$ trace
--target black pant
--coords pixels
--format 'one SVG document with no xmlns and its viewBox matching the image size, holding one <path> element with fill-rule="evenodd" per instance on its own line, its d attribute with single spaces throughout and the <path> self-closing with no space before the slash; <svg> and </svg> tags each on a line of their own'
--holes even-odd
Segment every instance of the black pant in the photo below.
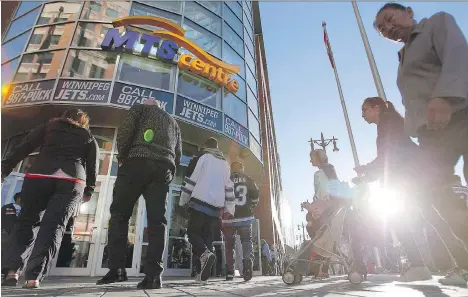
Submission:
<svg viewBox="0 0 468 297">
<path fill-rule="evenodd" d="M 459 266 L 464 269 L 468 269 L 468 213 L 465 202 L 454 194 L 451 186 L 453 182 L 454 167 L 462 155 L 464 160 L 465 179 L 468 179 L 467 169 L 468 149 L 468 108 L 467 108 L 452 115 L 451 123 L 444 129 L 439 131 L 435 131 L 420 129 L 418 140 L 427 160 L 425 166 L 429 166 L 437 169 L 431 178 L 428 192 L 421 197 L 420 203 L 423 215 L 430 224 L 435 228 Z"/>
<path fill-rule="evenodd" d="M 382 263 L 387 269 L 393 266 L 385 250 L 385 236 L 389 233 L 375 227 L 381 224 L 379 221 L 376 221 L 370 216 L 364 212 L 357 210 L 348 213 L 348 221 L 350 225 L 351 237 L 351 246 L 357 269 L 360 273 L 366 271 L 366 266 L 363 262 L 363 255 L 362 244 L 366 243 L 367 245 L 378 247 L 383 257 Z M 395 232 L 407 255 L 407 257 L 413 267 L 425 266 L 412 232 L 414 221 L 410 218 L 418 213 L 414 210 L 394 218 L 388 222 Z"/>
<path fill-rule="evenodd" d="M 215 228 L 219 227 L 218 223 L 219 219 L 218 217 L 213 217 L 206 214 L 190 208 L 189 213 L 188 228 L 187 232 L 189 240 L 195 252 L 195 256 L 199 258 L 206 250 L 213 251 L 213 240 Z"/>
<path fill-rule="evenodd" d="M 165 246 L 166 224 L 167 195 L 173 176 L 168 163 L 155 161 L 143 158 L 133 158 L 125 161 L 119 169 L 113 193 L 113 201 L 110 208 L 110 212 L 111 216 L 109 224 L 108 246 L 109 260 L 109 268 L 114 269 L 125 268 L 128 236 L 128 226 L 131 215 L 132 217 L 133 207 L 141 195 L 145 198 L 148 223 L 147 229 L 149 242 L 144 266 L 145 272 L 148 276 L 156 276 L 163 272 L 163 255 Z"/>
<path fill-rule="evenodd" d="M 11 237 L 11 244 L 7 253 L 3 254 L 2 265 L 9 270 L 16 271 L 23 267 L 25 257 L 21 258 L 23 254 L 27 255 L 30 254 L 25 274 L 26 280 L 42 280 L 46 274 L 52 260 L 55 256 L 59 248 L 65 229 L 66 224 L 80 202 L 82 198 L 85 185 L 68 181 L 57 179 L 33 179 L 25 178 L 21 196 L 23 205 L 21 214 Z"/>
</svg>

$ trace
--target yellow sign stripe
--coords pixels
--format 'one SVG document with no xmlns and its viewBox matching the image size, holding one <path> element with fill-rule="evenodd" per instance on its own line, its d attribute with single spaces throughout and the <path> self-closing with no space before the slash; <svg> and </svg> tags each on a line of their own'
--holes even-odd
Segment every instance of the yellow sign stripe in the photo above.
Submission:
<svg viewBox="0 0 468 297">
<path fill-rule="evenodd" d="M 166 19 L 153 16 L 128 16 L 126 17 L 118 18 L 113 21 L 113 26 L 116 27 L 130 25 L 150 25 L 163 28 L 180 36 L 184 36 L 185 31 L 182 27 L 175 23 Z"/>
<path fill-rule="evenodd" d="M 166 31 L 156 30 L 151 33 L 156 36 L 161 37 L 165 39 L 170 40 L 178 44 L 197 56 L 201 60 L 206 63 L 209 63 L 215 66 L 225 69 L 227 73 L 233 74 L 237 74 L 240 72 L 240 68 L 238 65 L 234 65 L 226 63 L 214 57 L 207 53 L 202 49 L 194 43 L 187 39 L 176 34 Z"/>
</svg>

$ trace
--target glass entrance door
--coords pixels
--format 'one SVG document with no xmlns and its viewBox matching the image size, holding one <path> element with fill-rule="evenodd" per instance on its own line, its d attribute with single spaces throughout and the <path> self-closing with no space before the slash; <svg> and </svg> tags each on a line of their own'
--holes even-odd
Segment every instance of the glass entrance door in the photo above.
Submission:
<svg viewBox="0 0 468 297">
<path fill-rule="evenodd" d="M 73 216 L 69 221 L 66 228 L 59 251 L 52 264 L 51 275 L 68 275 L 83 276 L 90 275 L 92 267 L 93 261 L 96 257 L 96 244 L 99 243 L 99 235 L 98 228 L 101 223 L 99 219 L 102 217 L 105 194 L 101 190 L 106 188 L 104 187 L 105 183 L 104 179 L 98 179 L 95 190 L 90 201 L 81 204 L 78 208 Z"/>
<path fill-rule="evenodd" d="M 129 221 L 129 229 L 127 247 L 126 269 L 129 276 L 133 276 L 137 275 L 141 249 L 141 236 L 138 236 L 136 230 L 139 230 L 141 224 L 141 220 L 143 212 L 143 198 L 140 198 L 134 207 L 132 215 Z M 100 230 L 99 242 L 96 243 L 98 252 L 97 260 L 94 263 L 96 267 L 94 271 L 93 275 L 105 275 L 108 271 L 108 252 L 107 248 L 108 244 L 108 233 L 110 214 L 110 206 L 112 202 L 113 189 L 115 184 L 115 178 L 111 178 L 108 183 L 105 198 L 105 203 Z"/>
</svg>

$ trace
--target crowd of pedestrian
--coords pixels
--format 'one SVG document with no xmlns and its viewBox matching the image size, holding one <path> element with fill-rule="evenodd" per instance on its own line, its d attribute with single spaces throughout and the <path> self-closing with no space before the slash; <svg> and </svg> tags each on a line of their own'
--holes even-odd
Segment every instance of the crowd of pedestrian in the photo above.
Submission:
<svg viewBox="0 0 468 297">
<path fill-rule="evenodd" d="M 405 194 L 406 214 L 388 224 L 401 242 L 409 262 L 400 273 L 403 281 L 425 280 L 432 277 L 413 234 L 426 229 L 435 230 L 429 241 L 443 241 L 441 253 L 448 253 L 454 261 L 442 283 L 448 285 L 466 285 L 468 278 L 468 210 L 465 202 L 454 193 L 454 168 L 460 157 L 464 158 L 464 176 L 468 179 L 468 44 L 452 15 L 442 12 L 416 22 L 412 8 L 390 2 L 377 12 L 374 25 L 383 37 L 404 44 L 400 52 L 397 82 L 405 109 L 405 116 L 400 115 L 392 104 L 379 97 L 367 97 L 362 104 L 362 116 L 368 123 L 377 125 L 377 158 L 369 164 L 357 167 L 358 183 L 380 180 L 383 187 L 396 189 Z M 2 181 L 21 160 L 40 147 L 38 159 L 25 175 L 21 194 L 15 196 L 15 202 L 2 207 L 2 286 L 17 286 L 19 271 L 24 271 L 26 288 L 38 288 L 58 251 L 69 222 L 78 205 L 89 200 L 95 188 L 99 162 L 99 147 L 89 129 L 90 118 L 81 109 L 68 109 L 61 117 L 52 119 L 32 130 L 2 161 Z M 141 289 L 157 289 L 162 287 L 163 257 L 166 240 L 166 213 L 167 195 L 182 155 L 181 132 L 177 121 L 153 99 L 131 107 L 118 130 L 117 139 L 119 167 L 111 204 L 107 251 L 109 260 L 109 272 L 97 281 L 97 285 L 126 281 L 128 277 L 125 269 L 128 237 L 128 224 L 134 205 L 141 195 L 145 198 L 148 223 L 148 245 L 144 270 L 146 276 L 137 286 Z M 252 236 L 252 225 L 255 220 L 254 210 L 259 201 L 259 190 L 253 179 L 244 172 L 244 165 L 239 160 L 229 163 L 219 148 L 216 138 L 209 138 L 204 144 L 203 150 L 191 160 L 182 188 L 180 204 L 189 210 L 188 239 L 193 249 L 194 275 L 199 283 L 207 281 L 220 254 L 214 247 L 223 233 L 226 258 L 226 281 L 234 278 L 234 249 L 245 281 L 252 279 L 255 260 Z M 324 150 L 313 150 L 310 155 L 311 164 L 318 168 L 314 178 L 315 194 L 313 203 L 323 205 L 322 218 L 308 217 L 307 231 L 312 239 L 333 207 L 335 197 L 327 188 L 331 181 L 337 181 L 338 177 Z M 348 221 L 356 271 L 365 275 L 368 271 L 363 259 L 362 243 L 368 243 L 386 251 L 385 241 L 374 240 L 378 233 L 385 238 L 389 231 L 375 228 L 372 217 L 362 213 Z M 262 240 L 261 255 L 264 274 L 276 275 L 282 271 L 285 257 L 279 249 Z M 328 277 L 329 266 L 322 265 L 313 272 L 319 277 Z M 356 228 L 363 216 L 368 228 Z M 311 252 L 306 250 L 302 257 L 312 257 Z M 234 244 L 237 234 L 240 238 L 240 245 Z M 417 144 L 409 137 L 417 137 Z M 295 267 L 303 271 L 309 267 Z"/>
</svg>

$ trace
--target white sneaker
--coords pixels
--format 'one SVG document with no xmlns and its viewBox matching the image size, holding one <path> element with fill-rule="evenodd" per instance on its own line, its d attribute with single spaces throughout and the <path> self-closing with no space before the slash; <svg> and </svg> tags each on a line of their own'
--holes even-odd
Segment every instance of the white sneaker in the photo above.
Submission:
<svg viewBox="0 0 468 297">
<path fill-rule="evenodd" d="M 201 278 L 201 274 L 199 274 L 197 273 L 195 277 L 195 282 L 202 285 L 206 285 L 207 283 L 207 281 L 202 281 Z"/>
<path fill-rule="evenodd" d="M 428 267 L 424 266 L 420 266 L 418 267 L 411 267 L 400 276 L 400 281 L 405 282 L 421 281 L 428 280 L 432 279 L 432 275 Z"/>
<path fill-rule="evenodd" d="M 468 278 L 468 271 L 457 268 L 455 268 L 448 272 L 448 273 L 445 277 L 445 278 L 439 280 L 439 281 L 442 285 L 453 286 L 467 286 Z"/>
<path fill-rule="evenodd" d="M 201 281 L 207 281 L 211 274 L 212 267 L 216 259 L 216 256 L 211 252 L 207 249 L 206 249 L 204 253 L 200 256 L 201 270 L 200 274 L 201 276 Z"/>
</svg>

